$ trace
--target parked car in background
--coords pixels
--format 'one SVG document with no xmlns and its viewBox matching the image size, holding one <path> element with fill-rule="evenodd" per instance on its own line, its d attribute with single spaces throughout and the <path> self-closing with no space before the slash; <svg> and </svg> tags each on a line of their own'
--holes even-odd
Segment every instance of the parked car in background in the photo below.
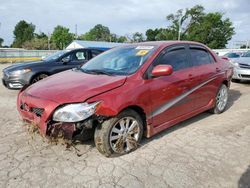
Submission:
<svg viewBox="0 0 250 188">
<path fill-rule="evenodd" d="M 232 61 L 231 61 L 234 66 L 234 72 L 232 80 L 234 82 L 240 82 L 242 80 L 250 80 L 250 51 L 249 51 L 245 53 L 239 58 L 235 59 Z"/>
<path fill-rule="evenodd" d="M 24 85 L 28 85 L 32 84 L 53 74 L 70 69 L 81 66 L 82 65 L 92 58 L 96 56 L 104 51 L 103 49 L 93 48 L 80 48 L 82 49 L 67 50 L 59 51 L 51 55 L 40 61 L 17 63 L 11 66 L 4 69 L 3 74 L 2 83 L 3 81 L 4 86 L 10 89 L 21 89 Z"/>
<path fill-rule="evenodd" d="M 230 52 L 224 55 L 224 56 L 230 59 L 238 58 L 242 55 L 241 54 L 234 52 Z"/>
<path fill-rule="evenodd" d="M 169 41 L 165 42 L 152 42 L 133 44 L 112 49 L 89 61 L 80 68 L 66 71 L 52 76 L 32 85 L 18 94 L 17 108 L 24 121 L 38 126 L 41 133 L 52 137 L 60 129 L 67 138 L 80 139 L 84 137 L 86 131 L 93 130 L 95 143 L 98 150 L 106 156 L 125 154 L 136 149 L 143 135 L 150 137 L 167 128 L 207 110 L 217 114 L 222 113 L 226 108 L 228 100 L 228 91 L 233 71 L 231 64 L 221 59 L 206 46 L 199 43 L 183 41 Z"/>
</svg>

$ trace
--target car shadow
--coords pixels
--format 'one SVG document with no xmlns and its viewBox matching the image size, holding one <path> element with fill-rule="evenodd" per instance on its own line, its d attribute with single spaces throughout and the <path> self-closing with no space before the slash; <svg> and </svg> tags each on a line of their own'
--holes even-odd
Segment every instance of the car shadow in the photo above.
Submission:
<svg viewBox="0 0 250 188">
<path fill-rule="evenodd" d="M 235 102 L 236 101 L 239 99 L 242 94 L 241 93 L 239 90 L 231 89 L 229 91 L 229 98 L 228 103 L 226 109 L 227 110 L 231 108 Z"/>
<path fill-rule="evenodd" d="M 238 182 L 238 188 L 250 188 L 250 165 L 249 165 L 246 171 L 243 173 Z"/>
</svg>

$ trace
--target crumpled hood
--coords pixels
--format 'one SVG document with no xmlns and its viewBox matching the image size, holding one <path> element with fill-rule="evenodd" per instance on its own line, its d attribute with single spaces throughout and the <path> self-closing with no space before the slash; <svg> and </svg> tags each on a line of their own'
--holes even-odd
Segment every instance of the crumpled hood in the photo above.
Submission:
<svg viewBox="0 0 250 188">
<path fill-rule="evenodd" d="M 53 101 L 62 104 L 67 103 L 82 102 L 92 97 L 121 86 L 126 82 L 126 76 L 115 76 L 99 75 L 87 74 L 80 71 L 74 70 L 69 70 L 64 72 L 56 74 L 38 82 L 34 84 L 27 88 L 24 92 L 29 95 L 36 97 Z"/>
</svg>

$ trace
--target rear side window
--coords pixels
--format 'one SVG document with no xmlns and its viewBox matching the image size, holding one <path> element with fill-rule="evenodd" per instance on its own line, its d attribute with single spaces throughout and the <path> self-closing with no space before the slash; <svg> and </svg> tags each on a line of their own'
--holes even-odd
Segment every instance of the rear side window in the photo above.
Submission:
<svg viewBox="0 0 250 188">
<path fill-rule="evenodd" d="M 172 66 L 174 71 L 177 71 L 183 69 L 190 67 L 189 66 L 187 55 L 185 48 L 179 48 L 181 49 L 177 49 L 166 52 L 159 60 L 157 64 L 158 65 L 164 64 Z"/>
<path fill-rule="evenodd" d="M 100 54 L 101 52 L 102 51 L 95 50 L 91 50 L 92 56 L 92 58 Z"/>
<path fill-rule="evenodd" d="M 77 51 L 73 53 L 72 52 L 71 60 L 76 61 L 82 61 L 87 59 L 87 51 Z"/>
<path fill-rule="evenodd" d="M 204 49 L 192 48 L 190 50 L 191 55 L 191 59 L 193 66 L 197 66 L 213 63 L 215 62 L 214 59 L 211 54 Z"/>
</svg>

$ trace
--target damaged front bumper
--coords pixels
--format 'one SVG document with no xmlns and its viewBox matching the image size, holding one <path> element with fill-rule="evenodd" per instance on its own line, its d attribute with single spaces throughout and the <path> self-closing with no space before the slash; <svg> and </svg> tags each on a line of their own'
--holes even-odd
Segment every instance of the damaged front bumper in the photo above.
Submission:
<svg viewBox="0 0 250 188">
<path fill-rule="evenodd" d="M 99 121 L 98 118 L 94 115 L 83 121 L 74 123 L 56 122 L 52 120 L 52 115 L 55 110 L 60 104 L 53 101 L 42 99 L 29 95 L 24 92 L 20 92 L 18 96 L 17 105 L 18 110 L 21 116 L 23 121 L 33 125 L 37 127 L 40 133 L 44 136 L 48 136 L 54 138 L 58 137 L 62 137 L 66 139 L 75 139 L 84 140 L 84 135 L 87 136 L 85 133 L 92 134 L 94 126 L 94 123 Z"/>
</svg>

